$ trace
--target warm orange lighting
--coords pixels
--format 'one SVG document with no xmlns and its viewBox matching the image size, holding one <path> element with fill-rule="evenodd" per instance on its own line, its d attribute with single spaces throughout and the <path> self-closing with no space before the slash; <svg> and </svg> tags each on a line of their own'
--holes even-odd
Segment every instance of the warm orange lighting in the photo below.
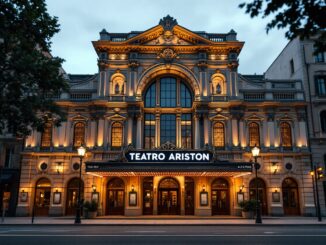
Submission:
<svg viewBox="0 0 326 245">
<path fill-rule="evenodd" d="M 313 176 L 314 176 L 314 171 L 310 171 L 310 175 Z"/>
<path fill-rule="evenodd" d="M 253 147 L 251 151 L 253 156 L 254 157 L 258 157 L 260 152 L 260 148 L 256 146 L 254 147 Z"/>
</svg>

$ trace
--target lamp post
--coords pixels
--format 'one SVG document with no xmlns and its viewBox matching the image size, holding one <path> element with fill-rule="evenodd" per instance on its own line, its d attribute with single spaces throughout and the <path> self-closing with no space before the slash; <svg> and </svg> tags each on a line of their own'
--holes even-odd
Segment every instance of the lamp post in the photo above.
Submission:
<svg viewBox="0 0 326 245">
<path fill-rule="evenodd" d="M 78 155 L 80 158 L 79 178 L 78 195 L 78 199 L 76 211 L 75 224 L 80 224 L 81 222 L 81 204 L 82 206 L 81 199 L 81 183 L 82 165 L 82 161 L 84 156 L 86 152 L 86 148 L 82 146 L 81 146 L 77 149 Z"/>
<path fill-rule="evenodd" d="M 316 211 L 319 223 L 320 222 L 322 221 L 320 206 L 319 196 L 318 185 L 318 180 L 322 178 L 323 176 L 323 169 L 320 167 L 316 168 L 318 167 L 314 166 L 312 171 L 309 173 L 312 175 L 315 186 L 316 198 Z"/>
<path fill-rule="evenodd" d="M 260 203 L 258 189 L 258 175 L 257 170 L 258 172 L 258 166 L 257 159 L 259 155 L 260 151 L 260 148 L 256 146 L 251 150 L 252 152 L 252 156 L 253 156 L 255 160 L 254 165 L 255 169 L 255 173 L 256 189 L 256 218 L 255 223 L 257 224 L 261 224 L 262 222 L 261 214 L 260 209 Z"/>
</svg>

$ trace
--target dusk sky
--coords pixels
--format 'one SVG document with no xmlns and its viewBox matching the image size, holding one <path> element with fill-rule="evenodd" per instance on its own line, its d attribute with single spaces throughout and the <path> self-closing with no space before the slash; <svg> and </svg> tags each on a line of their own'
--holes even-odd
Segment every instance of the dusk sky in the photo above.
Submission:
<svg viewBox="0 0 326 245">
<path fill-rule="evenodd" d="M 63 66 L 67 73 L 76 74 L 93 74 L 97 72 L 97 57 L 91 42 L 99 39 L 99 32 L 104 28 L 109 32 L 119 32 L 142 31 L 146 30 L 157 25 L 160 19 L 168 14 L 177 19 L 179 25 L 193 31 L 204 31 L 214 33 L 226 33 L 233 29 L 238 33 L 237 39 L 246 42 L 239 57 L 240 62 L 239 72 L 243 74 L 262 74 L 269 66 L 288 42 L 284 36 L 285 30 L 273 30 L 266 34 L 265 27 L 268 19 L 255 18 L 251 19 L 249 15 L 244 13 L 244 9 L 238 8 L 239 3 L 250 0 L 180 0 L 109 0 L 47 0 L 49 14 L 59 17 L 61 30 L 52 40 L 52 54 L 65 59 Z"/>
</svg>

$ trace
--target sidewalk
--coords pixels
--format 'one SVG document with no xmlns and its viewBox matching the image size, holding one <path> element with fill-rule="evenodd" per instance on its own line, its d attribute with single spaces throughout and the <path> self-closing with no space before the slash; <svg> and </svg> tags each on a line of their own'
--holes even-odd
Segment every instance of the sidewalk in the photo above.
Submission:
<svg viewBox="0 0 326 245">
<path fill-rule="evenodd" d="M 255 219 L 245 219 L 234 216 L 217 216 L 209 217 L 187 216 L 137 216 L 133 217 L 115 216 L 102 216 L 95 219 L 82 219 L 82 225 L 255 225 Z M 271 217 L 267 216 L 262 218 L 263 221 L 263 225 L 326 225 L 326 217 L 319 223 L 316 217 Z M 34 225 L 74 225 L 74 217 L 34 217 Z M 4 223 L 0 221 L 0 225 L 30 225 L 32 220 L 31 217 L 5 217 Z"/>
</svg>

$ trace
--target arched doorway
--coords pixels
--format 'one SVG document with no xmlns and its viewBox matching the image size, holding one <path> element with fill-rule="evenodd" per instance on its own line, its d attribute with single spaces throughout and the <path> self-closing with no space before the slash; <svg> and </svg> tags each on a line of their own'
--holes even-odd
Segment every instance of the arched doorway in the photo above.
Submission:
<svg viewBox="0 0 326 245">
<path fill-rule="evenodd" d="M 180 210 L 179 191 L 179 183 L 173 178 L 165 178 L 159 183 L 158 192 L 158 214 L 167 215 L 176 215 L 180 214 Z"/>
<path fill-rule="evenodd" d="M 108 180 L 107 189 L 107 197 L 106 214 L 109 215 L 124 215 L 125 203 L 125 186 L 123 180 L 120 178 L 114 178 L 109 181 Z"/>
<path fill-rule="evenodd" d="M 153 177 L 145 177 L 143 180 L 143 214 L 146 215 L 152 215 L 153 213 Z"/>
<path fill-rule="evenodd" d="M 194 215 L 194 182 L 193 178 L 189 177 L 185 177 L 185 193 L 184 197 L 185 205 L 185 215 Z"/>
<path fill-rule="evenodd" d="M 47 216 L 49 215 L 49 211 L 51 194 L 51 184 L 48 178 L 42 178 L 37 181 L 35 189 L 35 196 L 34 211 L 36 216 Z"/>
<path fill-rule="evenodd" d="M 212 192 L 212 215 L 230 215 L 230 199 L 229 188 L 229 184 L 227 180 L 223 178 L 218 178 L 213 181 L 211 188 Z"/>
<path fill-rule="evenodd" d="M 266 192 L 266 186 L 264 180 L 260 178 L 257 178 L 258 184 L 258 196 L 260 203 L 261 207 L 261 211 L 263 215 L 267 215 L 268 213 L 267 199 Z M 251 180 L 249 184 L 249 196 L 250 200 L 256 200 L 256 178 L 255 178 Z"/>
<path fill-rule="evenodd" d="M 298 187 L 297 183 L 294 179 L 290 178 L 285 178 L 282 184 L 283 208 L 284 210 L 284 215 L 300 215 L 299 197 L 298 194 Z"/>
<path fill-rule="evenodd" d="M 79 183 L 80 179 L 78 178 L 73 178 L 68 182 L 67 186 L 67 190 L 66 207 L 66 215 L 74 215 L 76 214 L 76 210 L 78 203 L 78 199 Z M 84 200 L 84 184 L 82 180 L 81 181 L 81 200 Z"/>
</svg>

